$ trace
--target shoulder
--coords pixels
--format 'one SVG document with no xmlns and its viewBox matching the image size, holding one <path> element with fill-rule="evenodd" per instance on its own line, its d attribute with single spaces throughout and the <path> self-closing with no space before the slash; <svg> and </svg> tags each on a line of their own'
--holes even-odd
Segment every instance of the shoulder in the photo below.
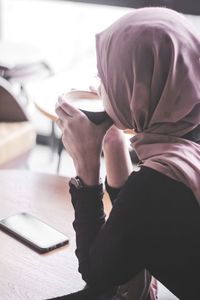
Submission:
<svg viewBox="0 0 200 300">
<path fill-rule="evenodd" d="M 133 195 L 135 200 L 136 195 L 141 199 L 142 197 L 146 199 L 147 198 L 149 199 L 153 197 L 167 199 L 175 196 L 180 197 L 187 196 L 191 197 L 192 193 L 190 189 L 182 183 L 173 179 L 166 175 L 158 171 L 151 168 L 142 166 L 140 170 L 136 172 L 132 172 L 124 186 L 124 190 L 126 190 Z"/>
</svg>

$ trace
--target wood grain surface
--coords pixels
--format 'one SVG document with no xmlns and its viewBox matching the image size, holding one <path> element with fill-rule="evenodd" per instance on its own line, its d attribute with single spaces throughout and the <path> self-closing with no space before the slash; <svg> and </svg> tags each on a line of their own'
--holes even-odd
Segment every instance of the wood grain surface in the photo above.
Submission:
<svg viewBox="0 0 200 300">
<path fill-rule="evenodd" d="M 75 237 L 72 225 L 74 214 L 68 191 L 68 178 L 54 175 L 50 175 L 17 170 L 0 170 L 0 220 L 10 215 L 22 212 L 27 212 L 32 214 L 59 230 L 68 236 L 70 240 L 70 244 L 45 254 L 39 254 L 8 235 L 0 230 L 0 300 L 38 300 L 61 296 L 71 292 L 76 291 L 84 287 L 84 284 L 78 271 L 78 267 L 77 260 L 74 253 L 75 247 Z M 110 205 L 106 197 L 105 199 L 105 207 L 108 212 L 110 209 Z"/>
</svg>

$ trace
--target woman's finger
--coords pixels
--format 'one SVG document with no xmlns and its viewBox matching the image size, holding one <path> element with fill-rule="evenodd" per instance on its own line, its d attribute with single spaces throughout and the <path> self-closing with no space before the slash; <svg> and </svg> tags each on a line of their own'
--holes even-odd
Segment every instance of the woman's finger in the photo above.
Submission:
<svg viewBox="0 0 200 300">
<path fill-rule="evenodd" d="M 65 113 L 71 116 L 73 116 L 81 113 L 80 112 L 80 111 L 68 102 L 67 101 L 66 99 L 61 96 L 58 99 L 59 106 L 65 111 Z"/>
<path fill-rule="evenodd" d="M 100 97 L 101 97 L 100 86 L 100 84 L 97 88 L 93 86 L 89 86 L 90 91 L 96 94 Z"/>
<path fill-rule="evenodd" d="M 61 129 L 62 132 L 63 129 L 63 123 L 61 119 L 58 119 L 56 122 L 57 126 Z"/>
<path fill-rule="evenodd" d="M 72 116 L 66 113 L 62 108 L 63 107 L 57 106 L 56 110 L 55 111 L 61 120 L 63 120 L 63 121 L 70 117 L 71 119 Z"/>
<path fill-rule="evenodd" d="M 89 87 L 90 91 L 97 94 L 97 89 L 93 86 L 90 85 Z"/>
</svg>

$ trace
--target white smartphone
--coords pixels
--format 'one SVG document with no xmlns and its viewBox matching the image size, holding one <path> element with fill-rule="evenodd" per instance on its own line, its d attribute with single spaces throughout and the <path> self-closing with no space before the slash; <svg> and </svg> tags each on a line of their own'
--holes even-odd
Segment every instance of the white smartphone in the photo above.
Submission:
<svg viewBox="0 0 200 300">
<path fill-rule="evenodd" d="M 7 217 L 0 221 L 0 227 L 1 229 L 30 247 L 40 253 L 44 253 L 65 245 L 69 242 L 69 238 L 51 226 L 48 225 L 39 219 L 33 216 L 28 213 L 23 212 L 18 214 Z"/>
</svg>

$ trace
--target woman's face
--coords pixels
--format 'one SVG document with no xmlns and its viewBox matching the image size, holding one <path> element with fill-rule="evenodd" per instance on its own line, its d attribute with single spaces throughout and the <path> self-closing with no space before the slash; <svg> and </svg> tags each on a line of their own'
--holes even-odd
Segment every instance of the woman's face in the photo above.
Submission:
<svg viewBox="0 0 200 300">
<path fill-rule="evenodd" d="M 122 130 L 126 129 L 119 121 L 116 117 L 116 115 L 114 114 L 112 106 L 111 106 L 109 98 L 102 83 L 101 83 L 98 89 L 99 96 L 101 97 L 103 101 L 103 105 L 105 110 L 110 117 L 113 121 L 117 128 L 122 129 Z"/>
</svg>

